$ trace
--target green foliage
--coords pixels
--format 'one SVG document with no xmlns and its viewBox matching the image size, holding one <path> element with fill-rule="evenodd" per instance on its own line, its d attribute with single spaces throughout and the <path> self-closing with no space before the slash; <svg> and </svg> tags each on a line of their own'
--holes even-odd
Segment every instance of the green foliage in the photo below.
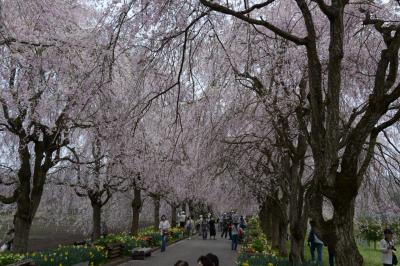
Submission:
<svg viewBox="0 0 400 266">
<path fill-rule="evenodd" d="M 287 258 L 281 258 L 274 255 L 267 255 L 261 254 L 253 255 L 245 254 L 241 254 L 238 259 L 238 265 L 241 266 L 266 266 L 270 265 L 277 266 L 290 266 L 292 265 Z M 302 264 L 302 266 L 316 266 L 317 264 L 313 262 L 307 262 Z"/>
<path fill-rule="evenodd" d="M 382 238 L 383 234 L 382 226 L 377 220 L 373 219 L 366 219 L 360 222 L 359 229 L 360 233 L 363 238 L 368 241 L 372 241 L 374 242 L 378 241 Z"/>
<path fill-rule="evenodd" d="M 103 247 L 99 246 L 63 246 L 51 251 L 36 253 L 38 252 L 29 253 L 22 255 L 23 254 L 4 253 L 0 253 L 0 266 L 7 265 L 25 260 L 26 259 L 32 259 L 37 266 L 67 266 L 76 264 L 82 262 L 86 261 L 90 262 L 90 266 L 99 265 L 105 262 L 107 257 L 106 251 Z"/>
<path fill-rule="evenodd" d="M 262 232 L 258 218 L 253 218 L 249 220 L 248 224 L 241 247 L 241 251 L 244 253 L 251 254 L 265 254 L 269 255 L 273 254 L 270 244 L 267 239 L 264 233 Z"/>
<path fill-rule="evenodd" d="M 16 262 L 21 261 L 25 258 L 23 255 L 15 254 L 7 252 L 3 253 L 0 253 L 0 266 L 5 266 Z"/>
</svg>

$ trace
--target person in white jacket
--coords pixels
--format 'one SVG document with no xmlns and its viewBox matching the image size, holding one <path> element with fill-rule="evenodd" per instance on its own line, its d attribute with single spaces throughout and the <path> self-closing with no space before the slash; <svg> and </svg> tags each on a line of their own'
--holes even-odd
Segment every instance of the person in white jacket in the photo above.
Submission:
<svg viewBox="0 0 400 266">
<path fill-rule="evenodd" d="M 169 221 L 167 220 L 165 215 L 162 215 L 161 218 L 160 225 L 159 223 L 159 228 L 161 236 L 161 252 L 164 252 L 166 249 L 167 241 L 168 241 L 167 237 L 169 232 L 170 226 L 171 228 Z"/>
<path fill-rule="evenodd" d="M 392 231 L 389 229 L 385 229 L 384 232 L 384 240 L 383 238 L 380 242 L 380 245 L 381 259 L 384 266 L 392 266 L 393 264 L 393 251 L 395 251 L 396 250 L 394 246 L 393 239 L 392 240 L 393 235 Z"/>
</svg>

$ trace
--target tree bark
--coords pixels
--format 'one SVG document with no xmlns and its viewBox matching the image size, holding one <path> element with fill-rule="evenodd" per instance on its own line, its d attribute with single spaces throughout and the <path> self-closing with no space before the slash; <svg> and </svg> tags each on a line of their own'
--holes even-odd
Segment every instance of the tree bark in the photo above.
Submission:
<svg viewBox="0 0 400 266">
<path fill-rule="evenodd" d="M 291 238 L 291 246 L 289 258 L 290 262 L 294 265 L 301 265 L 304 261 L 304 246 L 306 234 L 307 227 L 308 211 L 308 204 L 305 199 L 305 190 L 302 186 L 301 181 L 301 175 L 297 175 L 292 172 L 291 194 L 289 198 L 289 218 Z M 291 166 L 296 168 L 296 165 Z"/>
<path fill-rule="evenodd" d="M 336 242 L 333 246 L 335 251 L 336 266 L 360 266 L 364 265 L 362 256 L 359 252 L 354 236 L 353 224 L 354 214 L 354 204 L 355 200 L 351 201 L 346 204 L 341 204 L 340 209 L 335 208 L 335 212 L 339 212 L 334 215 L 333 221 L 335 232 Z"/>
<path fill-rule="evenodd" d="M 20 140 L 19 149 L 19 156 L 21 163 L 18 173 L 19 185 L 19 193 L 17 201 L 17 211 L 14 217 L 14 223 L 15 235 L 13 243 L 12 250 L 16 252 L 23 253 L 27 252 L 31 226 L 40 202 L 42 195 L 46 177 L 48 171 L 52 165 L 51 160 L 52 152 L 46 152 L 40 143 L 36 143 L 34 148 L 35 154 L 34 167 L 34 171 L 32 175 L 30 161 L 31 157 L 28 148 L 28 144 Z"/>
<path fill-rule="evenodd" d="M 132 201 L 132 218 L 131 231 L 131 235 L 136 236 L 138 235 L 139 227 L 139 223 L 140 213 L 142 205 L 141 196 L 141 191 L 140 189 L 135 187 L 134 190 L 134 197 Z"/>
<path fill-rule="evenodd" d="M 153 225 L 156 231 L 157 229 L 158 231 L 160 220 L 160 198 L 158 197 L 153 197 L 154 209 L 154 221 Z"/>
<path fill-rule="evenodd" d="M 259 212 L 260 225 L 263 232 L 267 237 L 267 238 L 271 240 L 272 238 L 272 225 L 271 216 L 268 209 L 268 205 L 267 201 L 265 201 L 261 204 Z"/>
<path fill-rule="evenodd" d="M 92 208 L 93 214 L 92 212 L 93 224 L 93 235 L 92 240 L 96 240 L 100 238 L 101 234 L 101 209 L 102 205 L 97 203 L 98 202 L 92 202 Z"/>
<path fill-rule="evenodd" d="M 177 209 L 176 205 L 172 204 L 171 205 L 171 226 L 174 227 L 176 226 L 177 222 Z"/>
<path fill-rule="evenodd" d="M 279 225 L 280 221 L 277 219 L 272 219 L 272 215 L 269 216 L 271 217 L 269 223 L 273 224 L 272 225 L 271 230 L 272 228 L 271 235 L 271 244 L 273 249 L 278 249 L 279 251 L 280 235 L 280 230 Z"/>
<path fill-rule="evenodd" d="M 287 248 L 286 247 L 286 243 L 288 235 L 287 229 L 288 230 L 289 223 L 287 219 L 281 219 L 281 220 L 279 223 L 279 240 L 278 247 L 280 256 L 286 257 L 288 254 Z"/>
<path fill-rule="evenodd" d="M 193 218 L 195 217 L 193 217 L 194 215 L 194 206 L 193 206 L 194 204 L 192 199 L 191 198 L 188 202 L 188 209 L 189 211 L 188 215 L 189 215 Z"/>
<path fill-rule="evenodd" d="M 28 243 L 29 237 L 32 221 L 27 214 L 28 212 L 29 214 L 29 208 L 19 206 L 16 208 L 18 208 L 17 212 L 14 218 L 14 224 L 15 234 L 13 242 L 12 249 L 15 252 L 22 253 L 27 252 L 28 248 Z"/>
<path fill-rule="evenodd" d="M 298 237 L 294 238 L 292 234 L 289 258 L 289 261 L 295 266 L 302 265 L 302 264 L 304 260 L 304 251 L 305 237 L 301 238 L 302 237 Z"/>
</svg>

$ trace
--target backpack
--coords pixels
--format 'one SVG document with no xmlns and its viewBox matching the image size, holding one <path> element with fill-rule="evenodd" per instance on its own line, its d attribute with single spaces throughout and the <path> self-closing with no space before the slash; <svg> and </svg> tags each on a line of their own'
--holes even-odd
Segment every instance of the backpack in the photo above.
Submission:
<svg viewBox="0 0 400 266">
<path fill-rule="evenodd" d="M 244 230 L 240 227 L 239 226 L 238 233 L 239 237 L 243 236 L 244 234 Z"/>
</svg>

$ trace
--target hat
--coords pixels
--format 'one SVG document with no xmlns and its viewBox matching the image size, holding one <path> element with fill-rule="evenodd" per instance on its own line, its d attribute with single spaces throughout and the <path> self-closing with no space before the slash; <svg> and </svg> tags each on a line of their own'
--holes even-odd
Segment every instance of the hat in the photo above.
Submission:
<svg viewBox="0 0 400 266">
<path fill-rule="evenodd" d="M 392 230 L 388 229 L 385 229 L 384 232 L 385 235 L 392 234 L 393 234 Z"/>
</svg>

